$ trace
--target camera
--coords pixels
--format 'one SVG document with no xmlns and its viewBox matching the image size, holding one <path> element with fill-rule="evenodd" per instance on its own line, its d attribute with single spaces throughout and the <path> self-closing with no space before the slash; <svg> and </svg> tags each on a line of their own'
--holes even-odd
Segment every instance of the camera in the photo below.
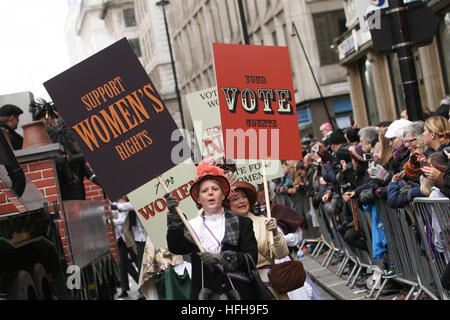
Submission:
<svg viewBox="0 0 450 320">
<path fill-rule="evenodd" d="M 343 168 L 341 163 L 339 162 L 338 162 L 334 164 L 333 169 L 335 173 L 337 173 L 341 172 Z"/>
<path fill-rule="evenodd" d="M 352 188 L 351 184 L 349 183 L 347 183 L 343 185 L 342 184 L 340 188 L 341 194 L 342 195 L 346 192 L 351 190 Z"/>
<path fill-rule="evenodd" d="M 374 157 L 372 153 L 364 153 L 363 156 L 364 160 L 367 161 L 374 161 Z"/>
<path fill-rule="evenodd" d="M 338 162 L 333 165 L 333 169 L 335 173 L 336 174 L 337 174 L 343 171 L 343 167 L 341 163 L 339 162 Z M 346 170 L 350 170 L 353 169 L 353 166 L 351 162 L 347 162 L 346 165 Z"/>
</svg>

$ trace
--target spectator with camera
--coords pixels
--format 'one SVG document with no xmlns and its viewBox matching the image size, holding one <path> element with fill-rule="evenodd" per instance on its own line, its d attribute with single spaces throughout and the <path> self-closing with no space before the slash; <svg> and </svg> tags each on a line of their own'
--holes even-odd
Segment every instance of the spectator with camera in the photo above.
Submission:
<svg viewBox="0 0 450 320">
<path fill-rule="evenodd" d="M 340 192 L 345 202 L 344 209 L 345 221 L 338 230 L 343 236 L 344 240 L 351 246 L 361 250 L 368 251 L 368 249 L 362 233 L 358 226 L 356 211 L 358 206 L 355 200 L 361 191 L 359 188 L 367 184 L 371 180 L 367 171 L 369 160 L 366 160 L 368 156 L 364 156 L 363 145 L 361 144 L 349 148 L 349 153 L 351 161 L 350 164 L 341 159 L 342 170 L 337 175 L 338 183 L 341 185 Z"/>
<path fill-rule="evenodd" d="M 331 133 L 327 141 L 332 154 L 329 161 L 323 164 L 322 176 L 324 177 L 325 181 L 333 185 L 334 185 L 334 189 L 337 193 L 339 190 L 339 186 L 337 185 L 336 174 L 338 172 L 341 170 L 341 160 L 350 161 L 349 157 L 348 152 L 350 145 L 348 144 L 344 134 L 341 129 L 337 129 Z M 326 203 L 329 199 L 326 196 L 323 201 Z"/>
</svg>

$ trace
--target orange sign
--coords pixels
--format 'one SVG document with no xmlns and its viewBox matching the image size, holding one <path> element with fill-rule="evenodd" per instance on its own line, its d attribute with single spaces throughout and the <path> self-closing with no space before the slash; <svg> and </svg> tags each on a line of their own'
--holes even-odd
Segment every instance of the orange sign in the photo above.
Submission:
<svg viewBox="0 0 450 320">
<path fill-rule="evenodd" d="M 213 43 L 215 68 L 219 99 L 223 135 L 226 158 L 235 159 L 260 159 L 287 160 L 302 159 L 300 136 L 297 120 L 297 116 L 288 48 L 284 47 L 225 44 Z"/>
</svg>

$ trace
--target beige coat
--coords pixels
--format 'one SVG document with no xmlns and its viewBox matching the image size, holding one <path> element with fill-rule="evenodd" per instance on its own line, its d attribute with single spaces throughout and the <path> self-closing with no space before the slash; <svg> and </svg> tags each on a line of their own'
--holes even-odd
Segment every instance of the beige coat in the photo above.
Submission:
<svg viewBox="0 0 450 320">
<path fill-rule="evenodd" d="M 247 216 L 253 221 L 253 227 L 258 248 L 258 257 L 257 268 L 268 265 L 272 265 L 272 261 L 269 260 L 270 256 L 269 236 L 269 232 L 266 231 L 265 222 L 268 218 L 261 216 L 256 216 L 249 212 Z M 279 232 L 278 235 L 274 237 L 274 258 L 281 259 L 285 257 L 289 254 L 289 250 L 282 235 Z M 274 290 L 270 286 L 269 288 L 276 298 L 280 300 L 289 300 L 288 295 L 286 294 L 280 294 Z M 268 281 L 266 273 L 267 269 L 263 270 L 259 270 L 259 272 L 263 281 Z"/>
</svg>

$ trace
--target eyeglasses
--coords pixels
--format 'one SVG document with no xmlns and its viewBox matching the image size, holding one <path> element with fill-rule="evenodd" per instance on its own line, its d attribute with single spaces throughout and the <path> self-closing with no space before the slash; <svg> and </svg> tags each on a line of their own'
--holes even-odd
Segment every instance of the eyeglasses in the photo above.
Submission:
<svg viewBox="0 0 450 320">
<path fill-rule="evenodd" d="M 418 139 L 416 138 L 408 140 L 404 140 L 404 144 L 407 145 L 405 144 L 410 144 L 416 140 Z"/>
</svg>

